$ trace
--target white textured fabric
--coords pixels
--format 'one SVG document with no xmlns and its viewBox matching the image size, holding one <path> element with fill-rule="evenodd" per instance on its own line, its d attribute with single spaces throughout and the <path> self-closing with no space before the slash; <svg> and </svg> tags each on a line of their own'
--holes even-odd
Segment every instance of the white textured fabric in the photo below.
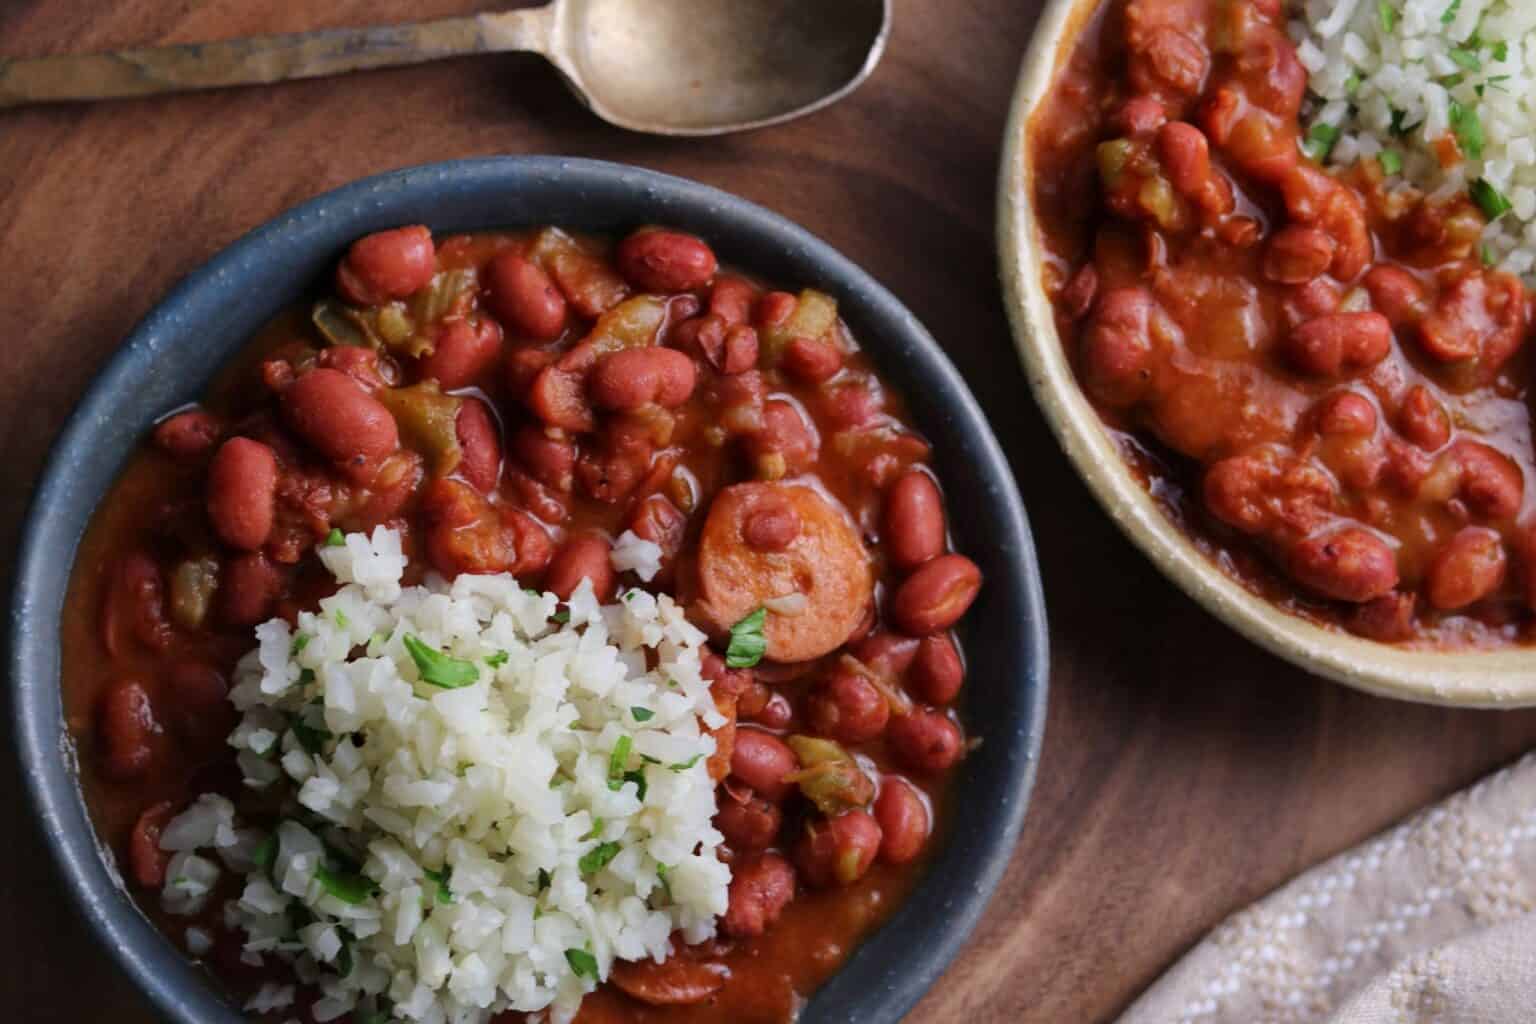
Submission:
<svg viewBox="0 0 1536 1024">
<path fill-rule="evenodd" d="M 1322 864 L 1222 924 L 1158 982 L 1121 1019 L 1120 1024 L 1531 1024 L 1536 1018 L 1536 758 L 1535 753 L 1355 849 Z"/>
</svg>

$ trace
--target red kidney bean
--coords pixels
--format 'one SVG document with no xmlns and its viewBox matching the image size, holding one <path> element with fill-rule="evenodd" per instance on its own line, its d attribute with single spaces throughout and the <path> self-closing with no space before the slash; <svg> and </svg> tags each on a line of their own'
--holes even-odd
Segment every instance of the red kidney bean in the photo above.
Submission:
<svg viewBox="0 0 1536 1024">
<path fill-rule="evenodd" d="M 1451 433 L 1450 419 L 1443 406 L 1426 387 L 1417 384 L 1406 394 L 1398 412 L 1398 429 L 1406 440 L 1427 451 L 1435 451 L 1447 444 Z"/>
<path fill-rule="evenodd" d="M 882 834 L 880 826 L 870 814 L 862 810 L 852 809 L 826 820 L 808 822 L 795 850 L 795 861 L 801 877 L 812 887 L 827 888 L 836 884 L 851 885 L 867 873 L 880 849 Z"/>
<path fill-rule="evenodd" d="M 608 503 L 615 503 L 629 496 L 651 472 L 655 449 L 650 421 L 642 419 L 629 420 L 616 419 L 611 422 L 599 449 L 586 451 L 577 459 L 576 476 L 586 493 L 596 500 Z"/>
<path fill-rule="evenodd" d="M 489 495 L 494 491 L 499 478 L 502 459 L 498 426 L 484 403 L 474 398 L 464 398 L 454 425 L 461 453 L 458 474 L 468 483 L 482 493 Z"/>
<path fill-rule="evenodd" d="M 793 474 L 809 468 L 817 459 L 817 439 L 795 406 L 782 400 L 776 399 L 764 403 L 762 411 L 762 428 L 747 437 L 748 450 L 761 463 L 765 456 L 782 456 L 784 473 Z"/>
<path fill-rule="evenodd" d="M 111 586 L 105 595 L 101 621 L 103 643 L 110 655 L 116 657 L 124 653 L 125 634 L 132 636 L 149 650 L 163 650 L 171 641 L 172 631 L 166 612 L 165 587 L 159 566 L 146 554 L 135 552 L 125 556 L 116 564 Z"/>
<path fill-rule="evenodd" d="M 344 373 L 330 369 L 316 369 L 298 378 L 282 395 L 282 409 L 287 425 L 323 455 L 338 461 L 358 461 L 387 455 L 399 447 L 398 427 L 389 411 Z"/>
<path fill-rule="evenodd" d="M 626 528 L 640 538 L 656 544 L 662 549 L 662 560 L 664 567 L 681 550 L 688 519 L 672 502 L 662 495 L 654 494 L 636 504 L 626 522 Z"/>
<path fill-rule="evenodd" d="M 915 695 L 932 705 L 947 705 L 955 700 L 964 681 L 964 667 L 958 650 L 949 634 L 937 633 L 923 638 L 920 642 L 908 676 L 908 685 Z"/>
<path fill-rule="evenodd" d="M 824 389 L 821 404 L 831 431 L 855 430 L 871 425 L 881 415 L 883 400 L 864 380 Z"/>
<path fill-rule="evenodd" d="M 218 748 L 238 724 L 235 708 L 227 699 L 228 685 L 222 673 L 213 665 L 198 661 L 178 661 L 168 673 L 169 699 L 162 701 L 163 716 L 176 734 L 185 742 L 197 748 Z"/>
<path fill-rule="evenodd" d="M 898 677 L 905 674 L 915 659 L 920 641 L 914 638 L 879 631 L 856 643 L 851 650 L 853 656 L 878 674 Z"/>
<path fill-rule="evenodd" d="M 760 329 L 778 326 L 788 320 L 798 308 L 799 300 L 794 294 L 780 291 L 773 291 L 760 296 L 754 314 L 754 324 Z"/>
<path fill-rule="evenodd" d="M 1386 643 L 1394 643 L 1409 639 L 1413 633 L 1416 598 L 1414 594 L 1395 590 L 1354 607 L 1347 620 L 1348 628 L 1358 635 Z"/>
<path fill-rule="evenodd" d="M 965 614 L 980 590 L 983 578 L 979 569 L 969 558 L 956 554 L 948 554 L 926 562 L 897 588 L 891 606 L 892 622 L 904 632 L 917 637 L 948 630 Z"/>
<path fill-rule="evenodd" d="M 1423 286 L 1412 275 L 1398 267 L 1386 264 L 1377 264 L 1364 276 L 1363 283 L 1371 298 L 1373 307 L 1388 318 L 1393 325 L 1401 325 L 1416 321 L 1424 314 L 1425 302 Z"/>
<path fill-rule="evenodd" d="M 769 694 L 759 710 L 750 719 L 768 729 L 781 730 L 789 728 L 794 716 L 793 707 L 782 693 L 773 692 Z"/>
<path fill-rule="evenodd" d="M 1133 406 L 1145 397 L 1152 383 L 1157 355 L 1152 336 L 1151 325 L 1157 303 L 1145 288 L 1117 288 L 1104 294 L 1089 317 L 1080 342 L 1080 360 L 1085 386 L 1091 396 L 1110 407 L 1121 408 Z"/>
<path fill-rule="evenodd" d="M 1511 520 L 1520 510 L 1523 497 L 1523 474 L 1518 465 L 1501 452 L 1481 442 L 1459 441 L 1452 450 L 1462 470 L 1458 494 L 1474 512 L 1493 520 Z"/>
<path fill-rule="evenodd" d="M 214 457 L 208 470 L 206 504 L 210 523 L 221 540 L 232 548 L 256 551 L 265 544 L 273 529 L 278 472 L 276 457 L 268 446 L 244 437 L 235 437 L 225 442 Z"/>
<path fill-rule="evenodd" d="M 1286 352 L 1297 369 L 1315 376 L 1334 376 L 1345 370 L 1362 369 L 1375 365 L 1390 353 L 1392 342 L 1391 324 L 1384 315 L 1373 312 L 1330 313 L 1309 320 L 1292 330 L 1286 337 Z"/>
<path fill-rule="evenodd" d="M 734 375 L 744 373 L 756 367 L 759 355 L 759 340 L 756 330 L 749 326 L 739 324 L 729 328 L 725 336 L 722 361 L 718 368 L 723 375 Z"/>
<path fill-rule="evenodd" d="M 931 477 L 919 469 L 911 469 L 886 490 L 883 505 L 883 540 L 890 563 L 899 570 L 909 571 L 943 554 L 946 540 L 943 501 L 937 486 Z"/>
<path fill-rule="evenodd" d="M 790 341 L 781 354 L 779 366 L 791 377 L 807 384 L 820 384 L 834 376 L 842 367 L 843 358 L 841 352 L 833 345 L 825 341 L 800 337 L 796 337 Z"/>
<path fill-rule="evenodd" d="M 224 564 L 216 599 L 220 618 L 228 624 L 238 626 L 254 625 L 270 617 L 277 598 L 283 587 L 282 571 L 261 552 L 251 552 L 234 557 Z"/>
<path fill-rule="evenodd" d="M 722 799 L 713 823 L 734 851 L 740 852 L 765 849 L 772 844 L 778 833 L 782 820 L 782 814 L 779 807 L 753 795 L 743 802 L 727 798 Z"/>
<path fill-rule="evenodd" d="M 742 523 L 742 536 L 747 546 L 760 551 L 778 551 L 787 548 L 799 535 L 801 527 L 800 517 L 792 504 L 774 495 L 761 502 L 761 506 L 747 515 Z"/>
<path fill-rule="evenodd" d="M 696 382 L 695 364 L 688 356 L 674 349 L 648 347 L 621 350 L 605 356 L 597 363 L 589 382 L 589 392 L 594 403 L 601 408 L 622 412 L 635 411 L 656 403 L 669 409 L 683 404 L 692 395 Z"/>
<path fill-rule="evenodd" d="M 849 745 L 863 743 L 878 737 L 884 731 L 890 716 L 889 702 L 870 680 L 853 672 L 836 669 L 807 697 L 807 714 L 810 725 L 816 733 Z"/>
<path fill-rule="evenodd" d="M 721 920 L 721 927 L 725 934 L 737 938 L 750 938 L 762 935 L 777 922 L 785 907 L 794 897 L 796 886 L 795 872 L 787 860 L 775 853 L 765 853 L 761 857 L 733 865 L 731 881 L 728 892 L 728 908 Z"/>
<path fill-rule="evenodd" d="M 1375 406 L 1363 396 L 1349 390 L 1328 396 L 1319 403 L 1317 409 L 1317 425 L 1320 433 L 1329 436 L 1369 436 L 1375 432 L 1378 418 Z"/>
<path fill-rule="evenodd" d="M 668 293 L 691 291 L 704 287 L 714 278 L 717 268 L 716 257 L 707 244 L 697 237 L 679 232 L 661 229 L 642 229 L 624 239 L 615 250 L 615 264 L 621 275 L 632 284 L 645 291 Z"/>
<path fill-rule="evenodd" d="M 893 717 L 887 728 L 887 739 L 898 759 L 910 770 L 924 774 L 939 774 L 957 762 L 963 754 L 963 740 L 959 727 L 941 712 L 931 709 L 918 709 L 909 714 Z"/>
<path fill-rule="evenodd" d="M 583 579 L 589 579 L 599 602 L 606 603 L 612 600 L 616 586 L 616 573 L 610 561 L 611 547 L 607 540 L 595 534 L 582 534 L 570 538 L 556 551 L 546 573 L 545 589 L 554 593 L 563 600 L 568 600 Z"/>
<path fill-rule="evenodd" d="M 466 387 L 476 382 L 495 364 L 500 355 L 502 344 L 502 329 L 492 320 L 486 319 L 475 322 L 460 319 L 447 322 L 437 331 L 433 351 L 418 362 L 418 372 L 421 379 L 436 379 L 443 390 L 452 390 Z"/>
<path fill-rule="evenodd" d="M 751 726 L 737 729 L 730 767 L 731 776 L 769 802 L 780 805 L 794 790 L 795 784 L 785 778 L 798 769 L 798 762 L 792 750 L 782 741 L 771 734 Z"/>
<path fill-rule="evenodd" d="M 880 792 L 873 806 L 873 814 L 881 829 L 882 839 L 879 849 L 879 858 L 884 862 L 897 865 L 909 863 L 919 855 L 931 830 L 931 819 L 927 805 L 914 786 L 902 778 L 886 775 L 882 781 Z"/>
<path fill-rule="evenodd" d="M 406 298 L 430 282 L 436 271 L 436 255 L 430 231 L 425 226 L 415 225 L 370 234 L 353 243 L 347 255 L 338 267 L 336 281 L 338 290 L 344 298 L 356 305 L 372 306 L 394 299 Z"/>
<path fill-rule="evenodd" d="M 1167 120 L 1167 113 L 1164 105 L 1152 96 L 1136 95 L 1126 100 L 1111 117 L 1110 125 L 1117 135 L 1136 137 L 1147 137 L 1156 132 Z"/>
<path fill-rule="evenodd" d="M 146 889 L 157 890 L 164 886 L 165 874 L 171 854 L 160 849 L 159 842 L 163 829 L 174 815 L 174 805 L 167 801 L 162 801 L 145 809 L 138 817 L 130 833 L 127 851 L 129 872 L 135 883 Z"/>
<path fill-rule="evenodd" d="M 568 304 L 560 290 L 545 272 L 513 250 L 505 250 L 497 255 L 486 268 L 488 288 L 486 300 L 489 309 L 508 329 L 519 336 L 541 341 L 550 341 L 558 338 L 563 331 L 568 316 Z"/>
<path fill-rule="evenodd" d="M 124 782 L 140 778 L 149 772 L 163 731 L 156 717 L 152 701 L 145 686 L 137 680 L 125 679 L 113 683 L 102 694 L 98 708 L 98 726 L 103 773 L 115 781 Z"/>
<path fill-rule="evenodd" d="M 1433 608 L 1449 611 L 1467 607 L 1494 593 L 1502 584 L 1506 574 L 1507 558 L 1504 546 L 1498 532 L 1483 527 L 1467 526 L 1456 533 L 1435 556 L 1429 565 L 1426 576 L 1426 595 Z"/>
<path fill-rule="evenodd" d="M 182 412 L 165 419 L 156 426 L 153 436 L 155 444 L 168 453 L 178 458 L 197 458 L 212 450 L 223 432 L 223 426 L 219 418 L 204 410 L 194 409 Z"/>
<path fill-rule="evenodd" d="M 554 557 L 554 544 L 546 530 L 531 516 L 522 510 L 503 505 L 500 509 L 503 523 L 512 538 L 515 560 L 506 570 L 519 578 L 544 573 Z"/>
<path fill-rule="evenodd" d="M 1288 559 L 1290 574 L 1304 585 L 1328 597 L 1355 603 L 1367 601 L 1389 592 L 1397 585 L 1399 578 L 1395 553 L 1389 545 L 1375 534 L 1361 527 L 1345 527 L 1329 533 L 1309 537 L 1295 546 Z"/>
<path fill-rule="evenodd" d="M 708 312 L 719 317 L 728 325 L 744 325 L 750 321 L 754 305 L 758 300 L 759 289 L 746 279 L 730 275 L 721 275 L 716 280 L 709 295 Z"/>
<path fill-rule="evenodd" d="M 726 338 L 731 326 L 719 315 L 711 313 L 683 321 L 671 331 L 668 340 L 673 347 L 689 355 L 704 361 L 717 370 L 721 370 L 726 360 Z"/>
<path fill-rule="evenodd" d="M 561 431 L 532 424 L 526 424 L 513 433 L 509 443 L 510 452 L 513 458 L 526 469 L 533 478 L 559 492 L 567 493 L 572 489 L 577 453 L 575 444 Z"/>
<path fill-rule="evenodd" d="M 1211 173 L 1208 142 L 1200 129 L 1188 123 L 1175 121 L 1163 124 L 1158 129 L 1156 141 L 1157 152 L 1169 182 L 1176 191 L 1186 196 L 1193 196 L 1203 188 Z"/>
<path fill-rule="evenodd" d="M 1274 282 L 1293 285 L 1305 284 L 1325 273 L 1334 259 L 1336 248 L 1334 240 L 1320 228 L 1293 224 L 1282 228 L 1272 236 L 1265 254 L 1262 270 L 1265 277 Z"/>
</svg>

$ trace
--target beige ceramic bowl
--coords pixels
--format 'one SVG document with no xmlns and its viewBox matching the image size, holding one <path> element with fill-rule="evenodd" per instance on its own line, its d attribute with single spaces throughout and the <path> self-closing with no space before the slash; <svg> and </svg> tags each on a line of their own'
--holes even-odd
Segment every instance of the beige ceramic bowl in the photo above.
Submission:
<svg viewBox="0 0 1536 1024">
<path fill-rule="evenodd" d="M 1007 131 L 999 191 L 999 237 L 1001 277 L 1016 344 L 1036 400 L 1068 457 L 1111 517 L 1156 566 L 1215 616 L 1261 646 L 1311 672 L 1381 696 L 1434 704 L 1508 708 L 1536 704 L 1536 649 L 1479 653 L 1449 653 L 1391 647 L 1318 626 L 1281 610 L 1249 591 L 1211 562 L 1162 511 L 1127 468 L 1118 449 L 1078 385 L 1054 325 L 1051 305 L 1042 285 L 1042 251 L 1033 208 L 1033 169 L 1026 141 L 1026 127 L 1099 0 L 1051 0 L 1043 14 L 1022 70 Z"/>
</svg>

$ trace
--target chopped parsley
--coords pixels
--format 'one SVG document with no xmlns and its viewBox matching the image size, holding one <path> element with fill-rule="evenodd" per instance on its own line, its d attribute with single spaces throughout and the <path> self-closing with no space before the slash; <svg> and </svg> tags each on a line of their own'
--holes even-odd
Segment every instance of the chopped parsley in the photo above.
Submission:
<svg viewBox="0 0 1536 1024">
<path fill-rule="evenodd" d="M 621 849 L 621 844 L 616 841 L 608 841 L 600 844 L 582 856 L 578 863 L 581 872 L 585 875 L 593 874 L 601 870 L 617 856 Z"/>
<path fill-rule="evenodd" d="M 630 708 L 633 717 L 635 721 L 643 723 L 652 719 L 655 713 L 650 709 L 638 706 Z"/>
<path fill-rule="evenodd" d="M 1344 83 L 1344 87 L 1347 94 L 1352 96 L 1358 91 L 1362 83 L 1360 76 L 1356 73 L 1351 73 Z"/>
<path fill-rule="evenodd" d="M 1490 222 L 1497 219 L 1512 208 L 1512 202 L 1484 178 L 1479 178 L 1469 187 L 1469 194 Z"/>
<path fill-rule="evenodd" d="M 290 650 L 291 655 L 296 655 L 305 649 L 311 639 L 310 634 L 300 633 L 293 638 Z"/>
<path fill-rule="evenodd" d="M 486 664 L 493 668 L 498 668 L 506 664 L 509 660 L 510 656 L 507 651 L 497 651 L 485 658 Z"/>
<path fill-rule="evenodd" d="M 598 980 L 598 966 L 595 957 L 589 952 L 583 949 L 570 948 L 565 950 L 565 957 L 571 969 L 577 976 Z"/>
<path fill-rule="evenodd" d="M 1463 154 L 1474 161 L 1482 158 L 1485 141 L 1484 129 L 1477 111 L 1452 100 L 1449 111 L 1451 126 Z"/>
<path fill-rule="evenodd" d="M 429 646 L 413 635 L 403 634 L 403 643 L 416 665 L 424 682 L 447 689 L 461 688 L 475 683 L 479 676 L 478 670 L 473 663 L 449 656 Z"/>
<path fill-rule="evenodd" d="M 361 904 L 373 894 L 373 883 L 362 875 L 342 870 L 333 870 L 327 865 L 322 864 L 315 870 L 315 878 L 327 893 L 342 902 L 351 905 Z"/>
<path fill-rule="evenodd" d="M 632 747 L 632 738 L 627 735 L 622 735 L 617 740 L 611 752 L 609 761 L 607 782 L 610 790 L 617 791 L 621 788 L 624 782 L 624 777 Z"/>
<path fill-rule="evenodd" d="M 1383 173 L 1390 175 L 1396 175 L 1402 172 L 1403 162 L 1401 155 L 1395 151 L 1389 150 L 1384 150 L 1377 157 Z"/>
<path fill-rule="evenodd" d="M 622 782 L 635 782 L 637 789 L 637 798 L 643 803 L 648 789 L 648 784 L 643 770 L 636 769 L 625 773 Z"/>
<path fill-rule="evenodd" d="M 1496 62 L 1505 62 L 1508 57 L 1508 42 L 1502 40 L 1495 44 L 1492 53 L 1493 60 Z M 1501 77 L 1506 78 L 1509 76 L 1502 76 Z"/>
<path fill-rule="evenodd" d="M 726 659 L 727 666 L 731 668 L 754 668 L 761 660 L 766 650 L 766 639 L 763 633 L 767 613 L 766 608 L 760 607 L 731 627 Z"/>
<path fill-rule="evenodd" d="M 1475 51 L 1465 48 L 1459 47 L 1451 49 L 1448 53 L 1449 58 L 1460 67 L 1468 71 L 1479 71 L 1483 66 Z"/>
<path fill-rule="evenodd" d="M 1452 0 L 1452 2 L 1443 13 L 1440 20 L 1442 24 L 1448 25 L 1454 20 L 1458 13 L 1461 6 L 1461 0 Z"/>
<path fill-rule="evenodd" d="M 334 613 L 334 618 L 338 626 L 346 629 L 349 625 L 349 620 L 344 611 L 338 608 Z"/>
<path fill-rule="evenodd" d="M 1378 0 L 1377 7 L 1378 18 L 1383 33 L 1388 34 L 1393 32 L 1397 24 L 1398 12 L 1396 8 L 1386 0 Z"/>
<path fill-rule="evenodd" d="M 335 547 L 344 546 L 345 542 L 345 536 L 339 528 L 332 528 L 325 539 L 324 544 L 328 547 Z"/>
<path fill-rule="evenodd" d="M 436 883 L 436 897 L 438 902 L 444 904 L 450 904 L 454 902 L 449 884 L 452 872 L 451 867 L 445 866 L 442 871 L 437 871 L 427 868 L 423 868 L 423 872 L 426 878 Z"/>
<path fill-rule="evenodd" d="M 260 869 L 269 869 L 275 861 L 277 850 L 277 837 L 275 831 L 261 841 L 252 852 L 251 857 L 253 863 Z"/>
<path fill-rule="evenodd" d="M 1305 152 L 1316 161 L 1321 162 L 1325 160 L 1331 152 L 1339 137 L 1341 131 L 1337 126 L 1328 124 L 1324 122 L 1317 122 L 1309 131 L 1303 146 Z"/>
<path fill-rule="evenodd" d="M 542 891 L 548 889 L 551 883 L 552 879 L 550 872 L 540 867 L 537 874 L 537 890 Z"/>
<path fill-rule="evenodd" d="M 552 621 L 561 624 L 567 624 L 570 620 L 570 611 L 566 608 L 561 608 L 550 617 Z"/>
<path fill-rule="evenodd" d="M 319 756 L 323 751 L 325 741 L 333 738 L 333 734 L 327 729 L 322 726 L 311 726 L 304 721 L 301 715 L 295 715 L 290 721 L 290 730 L 294 735 L 296 740 L 304 751 L 312 756 Z"/>
<path fill-rule="evenodd" d="M 700 753 L 695 755 L 687 761 L 670 764 L 669 769 L 676 772 L 685 771 L 691 768 L 695 765 L 703 758 L 704 754 Z"/>
</svg>

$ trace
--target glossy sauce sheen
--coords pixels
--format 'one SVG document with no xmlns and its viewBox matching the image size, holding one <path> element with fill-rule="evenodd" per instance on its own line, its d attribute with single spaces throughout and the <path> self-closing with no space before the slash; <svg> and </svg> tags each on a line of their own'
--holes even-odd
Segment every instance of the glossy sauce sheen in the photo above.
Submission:
<svg viewBox="0 0 1536 1024">
<path fill-rule="evenodd" d="M 1115 0 L 1100 9 L 1058 68 L 1056 85 L 1028 126 L 1037 172 L 1034 186 L 1058 328 L 1083 388 L 1152 492 L 1213 559 L 1255 591 L 1302 616 L 1382 641 L 1440 647 L 1492 647 L 1530 643 L 1536 586 L 1529 389 L 1532 298 L 1516 279 L 1483 267 L 1478 246 L 1483 217 L 1465 196 L 1443 201 L 1388 189 L 1374 159 L 1333 177 L 1298 151 L 1298 112 L 1307 79 L 1286 36 L 1279 0 Z M 1096 202 L 1079 198 L 1092 184 Z"/>
<path fill-rule="evenodd" d="M 463 420 L 456 421 L 461 460 L 442 473 L 442 438 L 411 415 L 398 415 L 400 448 L 380 443 L 381 465 L 356 469 L 343 442 L 320 458 L 292 453 L 280 422 L 311 429 L 293 410 L 293 373 L 310 388 L 340 387 L 312 367 L 322 342 L 306 306 L 276 319 L 218 380 L 194 418 L 163 426 L 132 460 L 98 511 L 78 553 L 64 626 L 64 702 L 88 806 L 142 909 L 183 949 L 186 926 L 199 923 L 217 936 L 205 963 L 240 999 L 272 975 L 239 962 L 239 941 L 219 928 L 219 907 L 239 889 L 228 871 L 200 920 L 166 916 L 158 906 L 158 888 L 135 883 L 135 823 L 164 803 L 174 814 L 200 792 L 222 791 L 249 821 L 271 820 L 270 800 L 242 788 L 231 751 L 222 742 L 235 720 L 215 683 L 254 642 L 248 625 L 230 625 L 226 596 L 238 562 L 271 556 L 280 582 L 260 617 L 309 608 L 333 586 L 308 549 L 332 526 L 361 530 L 381 519 L 402 530 L 413 578 L 428 564 L 470 571 L 464 549 L 435 540 L 434 525 L 444 513 L 422 497 L 435 483 L 488 490 L 492 507 L 544 516 L 545 558 L 574 536 L 614 537 L 633 525 L 640 505 L 664 497 L 686 520 L 654 588 L 694 601 L 698 539 L 715 495 L 730 484 L 776 476 L 814 488 L 850 519 L 869 554 L 880 617 L 859 624 L 853 641 L 870 634 L 868 664 L 895 657 L 914 704 L 893 748 L 881 720 L 845 743 L 893 780 L 905 778 L 926 806 L 929 825 L 943 826 L 947 780 L 963 736 L 947 716 L 965 670 L 947 631 L 919 641 L 916 628 L 947 630 L 976 591 L 965 560 L 948 554 L 940 492 L 923 473 L 930 454 L 839 320 L 818 348 L 792 340 L 777 363 L 732 357 L 729 331 L 714 352 L 683 324 L 715 308 L 717 291 L 743 310 L 794 312 L 794 299 L 722 270 L 710 286 L 689 286 L 689 269 L 651 260 L 655 287 L 686 286 L 669 300 L 657 344 L 693 353 L 697 384 L 680 403 L 669 401 L 667 380 L 635 372 L 605 384 L 592 369 L 586 383 L 602 425 L 596 435 L 579 434 L 581 456 L 607 453 L 630 388 L 645 392 L 638 416 L 670 404 L 669 435 L 643 453 L 641 472 L 553 459 L 541 444 L 531 372 L 566 355 L 593 325 L 577 305 L 601 300 L 590 277 L 561 282 L 568 301 L 534 295 L 490 269 L 499 253 L 534 251 L 542 235 L 497 233 L 441 239 L 436 248 L 436 272 L 469 271 L 473 285 L 442 318 L 437 349 L 417 359 L 394 351 L 378 363 L 385 381 L 407 387 L 434 373 L 451 379 L 464 401 L 483 396 L 492 406 L 478 428 L 499 439 L 504 455 L 484 461 L 471 453 Z M 727 939 L 685 954 L 725 965 L 729 981 L 707 1001 L 693 1006 L 647 1006 L 609 985 L 587 999 L 579 1019 L 777 1024 L 792 1019 L 809 995 L 901 900 L 921 875 L 930 843 L 919 843 L 850 884 L 815 889 L 802 881 L 779 919 L 761 936 Z M 761 437 L 722 435 L 721 387 L 729 386 L 716 363 L 731 371 L 762 364 L 765 396 L 792 404 L 814 429 L 810 451 L 787 455 Z M 794 665 L 763 664 L 749 681 L 772 705 L 754 715 L 775 734 L 812 733 L 828 709 L 812 707 L 846 650 L 841 644 L 825 655 Z M 273 523 L 251 525 L 246 487 L 266 488 L 265 470 L 242 471 L 224 503 L 210 497 L 210 433 L 273 439 L 281 465 Z M 222 575 L 207 618 L 196 628 L 143 616 L 145 578 L 158 581 L 165 606 L 174 605 L 177 575 L 201 558 Z M 125 681 L 137 680 L 148 695 L 154 722 L 144 771 L 118 765 L 122 724 L 112 720 Z M 392 278 L 367 264 L 373 254 L 360 242 L 336 283 L 354 302 L 385 303 Z M 792 795 L 773 847 L 795 861 L 794 839 L 814 810 Z M 603 241 L 567 238 L 563 245 L 600 269 L 613 257 Z M 367 440 L 394 427 L 353 418 L 324 436 Z M 325 358 L 346 373 L 375 358 L 332 347 Z M 524 583 L 554 585 L 541 564 L 517 571 Z M 314 413 L 339 422 L 351 414 L 329 397 Z M 381 503 L 400 482 L 419 475 L 408 498 Z M 407 263 L 397 290 L 420 286 Z M 896 640 L 893 625 L 905 622 L 913 636 Z M 560 407 L 556 415 L 593 415 L 593 411 Z M 450 329 L 470 342 L 441 344 Z M 833 731 L 864 725 L 833 718 Z"/>
</svg>

